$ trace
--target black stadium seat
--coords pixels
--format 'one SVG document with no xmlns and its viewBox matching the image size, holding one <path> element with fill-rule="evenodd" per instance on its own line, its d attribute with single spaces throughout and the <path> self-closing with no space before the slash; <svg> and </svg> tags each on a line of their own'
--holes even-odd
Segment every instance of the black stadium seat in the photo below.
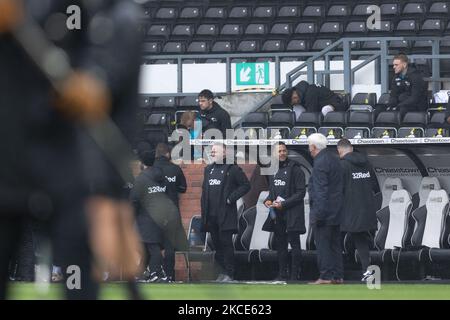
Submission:
<svg viewBox="0 0 450 320">
<path fill-rule="evenodd" d="M 206 12 L 204 17 L 208 19 L 222 19 L 226 18 L 226 9 L 221 7 L 210 7 Z"/>
<path fill-rule="evenodd" d="M 241 123 L 241 127 L 244 131 L 246 136 L 251 139 L 255 139 L 260 138 L 265 135 L 264 130 L 268 124 L 268 114 L 265 112 L 252 112 L 247 114 L 244 118 L 243 122 Z"/>
<path fill-rule="evenodd" d="M 428 123 L 428 116 L 426 112 L 409 112 L 404 115 L 401 123 L 401 127 L 398 130 L 398 138 L 413 137 L 425 137 L 425 129 Z"/>
<path fill-rule="evenodd" d="M 219 41 L 215 42 L 211 50 L 213 52 L 232 52 L 234 49 L 233 43 L 230 41 Z"/>
<path fill-rule="evenodd" d="M 426 137 L 449 137 L 450 135 L 449 126 L 446 122 L 445 116 L 445 112 L 435 112 L 431 117 L 426 129 L 425 134 Z"/>
<path fill-rule="evenodd" d="M 397 137 L 397 131 L 400 125 L 400 114 L 396 111 L 384 111 L 379 113 L 375 121 L 374 126 L 372 130 L 372 138 L 379 138 L 388 137 L 393 138 Z"/>
<path fill-rule="evenodd" d="M 255 52 L 259 50 L 258 43 L 258 41 L 254 40 L 246 40 L 242 41 L 238 44 L 237 51 L 242 52 Z"/>
<path fill-rule="evenodd" d="M 351 104 L 362 105 L 369 105 L 373 107 L 374 107 L 377 101 L 377 98 L 376 93 L 357 93 L 353 98 L 351 102 Z"/>
<path fill-rule="evenodd" d="M 201 14 L 201 10 L 199 8 L 193 7 L 187 7 L 183 9 L 180 14 L 180 18 L 185 19 L 196 19 L 200 18 Z"/>
<path fill-rule="evenodd" d="M 175 19 L 177 15 L 177 10 L 173 8 L 160 8 L 157 12 L 155 17 L 158 19 Z"/>
<path fill-rule="evenodd" d="M 283 139 L 288 138 L 290 131 L 291 127 L 292 129 L 294 123 L 295 113 L 290 111 L 276 111 L 271 113 L 272 114 L 269 120 L 267 130 L 268 128 L 268 138 L 275 138 L 279 133 Z"/>
<path fill-rule="evenodd" d="M 249 24 L 245 30 L 245 34 L 248 35 L 262 35 L 266 34 L 266 25 L 264 24 Z"/>
<path fill-rule="evenodd" d="M 244 19 L 249 17 L 249 9 L 246 7 L 233 7 L 230 12 L 229 14 L 229 18 L 235 18 Z"/>
<path fill-rule="evenodd" d="M 300 114 L 299 119 L 296 119 L 295 124 L 290 133 L 290 138 L 293 139 L 303 138 L 317 132 L 317 128 L 319 128 L 321 124 L 321 113 L 315 112 L 304 112 Z"/>
<path fill-rule="evenodd" d="M 256 7 L 253 12 L 253 17 L 258 18 L 272 18 L 274 15 L 274 11 L 272 7 Z"/>
<path fill-rule="evenodd" d="M 299 13 L 298 7 L 296 6 L 284 6 L 280 8 L 278 12 L 278 17 L 297 17 Z"/>
<path fill-rule="evenodd" d="M 218 32 L 218 29 L 216 25 L 214 24 L 201 24 L 203 25 L 199 25 L 197 29 L 196 34 L 202 36 L 216 36 Z"/>
<path fill-rule="evenodd" d="M 343 137 L 344 133 L 344 128 L 346 125 L 346 113 L 338 111 L 336 112 L 330 112 L 325 115 L 322 121 L 321 127 L 318 130 L 319 133 L 321 133 L 327 137 L 334 139 L 339 139 Z"/>
<path fill-rule="evenodd" d="M 346 16 L 349 14 L 348 9 L 346 5 L 333 5 L 328 9 L 327 16 Z"/>
<path fill-rule="evenodd" d="M 288 35 L 292 33 L 292 29 L 291 24 L 287 23 L 277 23 L 273 25 L 270 32 L 271 34 L 284 35 Z"/>
<path fill-rule="evenodd" d="M 348 117 L 347 126 L 344 132 L 344 136 L 349 139 L 364 138 L 370 138 L 371 134 L 371 130 L 373 126 L 373 113 L 368 112 L 352 111 L 354 112 L 349 112 Z"/>
</svg>

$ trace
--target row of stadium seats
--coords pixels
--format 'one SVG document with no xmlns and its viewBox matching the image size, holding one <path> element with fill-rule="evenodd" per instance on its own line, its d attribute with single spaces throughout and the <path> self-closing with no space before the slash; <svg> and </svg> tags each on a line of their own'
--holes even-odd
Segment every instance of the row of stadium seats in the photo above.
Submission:
<svg viewBox="0 0 450 320">
<path fill-rule="evenodd" d="M 420 278 L 432 272 L 433 266 L 448 265 L 450 261 L 450 240 L 449 199 L 447 191 L 441 189 L 438 179 L 434 177 L 424 177 L 420 183 L 419 192 L 412 196 L 403 187 L 401 179 L 397 178 L 387 178 L 384 182 L 380 193 L 374 196 L 378 208 L 377 215 L 379 223 L 379 228 L 375 235 L 370 254 L 372 263 L 382 267 L 383 275 L 386 279 L 399 279 L 399 269 L 406 269 L 409 277 Z M 268 214 L 268 210 L 263 203 L 267 196 L 267 192 L 262 192 L 256 206 L 245 210 L 241 208 L 239 218 L 239 231 L 234 240 L 234 244 L 236 252 L 236 262 L 251 268 L 257 268 L 268 263 L 273 263 L 272 276 L 276 275 L 277 255 L 274 249 L 274 237 L 273 233 L 262 231 L 262 226 Z M 313 230 L 309 225 L 309 202 L 307 194 L 305 200 L 305 218 L 307 229 L 306 234 L 300 236 L 302 251 L 304 277 L 309 278 L 307 274 L 316 269 L 316 250 Z M 198 237 L 198 232 L 196 239 L 191 239 L 191 249 L 193 249 L 193 261 L 212 261 L 214 254 L 214 248 L 208 236 L 204 234 Z M 343 239 L 343 251 L 346 265 L 346 269 L 358 269 L 359 256 L 347 234 Z M 190 231 L 190 238 L 196 230 L 191 221 Z M 192 221 L 199 223 L 199 216 L 195 216 Z M 266 274 L 259 276 L 266 277 L 271 274 L 266 268 Z M 255 276 L 255 272 L 251 272 L 251 276 Z M 309 277 L 316 277 L 310 273 Z"/>
<path fill-rule="evenodd" d="M 301 51 L 305 52 L 312 51 L 321 51 L 343 36 L 336 38 L 331 38 L 325 34 L 320 36 L 321 38 L 308 39 L 304 36 L 292 36 L 287 39 L 279 37 L 272 37 L 268 40 L 264 39 L 255 39 L 255 37 L 250 37 L 240 40 L 226 38 L 200 39 L 178 40 L 158 41 L 153 37 L 144 43 L 143 48 L 143 53 L 148 54 L 178 54 L 189 53 L 193 54 L 200 53 L 219 53 L 250 52 L 254 53 L 261 52 L 286 52 Z M 416 41 L 397 40 L 388 42 L 388 49 L 407 49 L 413 52 L 417 49 L 431 48 L 431 41 L 424 40 Z M 352 49 L 371 50 L 376 50 L 380 48 L 380 42 L 367 40 L 363 42 L 352 42 Z M 447 52 L 450 48 L 450 39 L 440 41 L 441 45 L 441 52 Z"/>
<path fill-rule="evenodd" d="M 152 4 L 146 8 L 142 23 L 142 28 L 147 41 L 144 46 L 144 52 L 150 54 L 169 53 L 187 53 L 269 52 L 321 50 L 341 37 L 362 36 L 387 36 L 442 36 L 450 34 L 450 23 L 448 19 L 449 5 L 446 1 L 432 3 L 419 1 L 405 4 L 385 3 L 380 6 L 383 19 L 378 29 L 370 30 L 367 26 L 367 7 L 374 3 L 362 3 L 334 4 L 330 1 L 313 5 L 299 6 L 297 1 L 292 4 L 282 4 L 274 1 L 272 5 L 259 5 L 247 1 L 245 5 L 224 1 L 220 1 L 213 4 L 191 5 L 187 3 L 175 4 Z M 393 41 L 389 44 L 391 48 L 407 48 L 412 49 L 430 46 L 428 41 L 405 42 L 401 41 Z M 372 49 L 379 45 L 375 42 L 368 41 L 363 43 L 355 43 L 355 48 Z M 450 47 L 450 40 L 443 40 L 440 45 L 443 51 Z"/>
<path fill-rule="evenodd" d="M 241 19 L 262 18 L 267 19 L 276 18 L 325 17 L 368 16 L 367 8 L 372 5 L 377 3 L 366 1 L 362 4 L 361 1 L 347 1 L 346 4 L 333 4 L 332 1 L 324 1 L 319 4 L 309 5 L 310 4 L 303 5 L 297 1 L 289 1 L 293 4 L 282 3 L 281 1 L 273 1 L 273 5 L 257 5 L 255 1 L 246 1 L 246 5 L 233 5 L 233 1 L 220 1 L 204 6 L 186 4 L 187 1 L 182 1 L 178 4 L 173 2 L 165 3 L 162 0 L 163 4 L 148 2 L 145 12 L 145 17 L 153 19 L 169 20 L 182 19 L 210 19 L 214 20 L 219 19 Z M 403 4 L 395 2 L 380 4 L 381 14 L 389 16 L 398 15 L 444 15 L 449 13 L 449 8 L 448 3 L 444 1 L 432 2 L 424 0 L 420 0 Z"/>
<path fill-rule="evenodd" d="M 330 138 L 388 138 L 425 137 L 434 137 L 438 136 L 449 137 L 449 128 L 445 121 L 445 112 L 435 112 L 430 118 L 427 112 L 408 112 L 402 117 L 398 111 L 384 111 L 377 113 L 363 111 L 331 112 L 323 117 L 320 113 L 304 112 L 295 120 L 295 113 L 291 111 L 273 111 L 270 117 L 267 113 L 257 112 L 246 115 L 241 126 L 246 131 L 249 138 L 274 138 L 274 134 L 279 134 L 281 138 L 292 139 L 305 138 L 313 133 L 319 132 Z"/>
</svg>

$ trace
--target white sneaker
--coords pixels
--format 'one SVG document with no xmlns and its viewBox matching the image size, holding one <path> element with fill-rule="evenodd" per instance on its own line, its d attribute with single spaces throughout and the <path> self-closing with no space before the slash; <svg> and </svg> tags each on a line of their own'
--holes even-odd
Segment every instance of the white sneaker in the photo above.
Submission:
<svg viewBox="0 0 450 320">
<path fill-rule="evenodd" d="M 367 282 L 367 281 L 370 277 L 374 275 L 374 271 L 367 270 L 363 275 L 362 279 L 360 280 L 363 282 Z"/>
</svg>

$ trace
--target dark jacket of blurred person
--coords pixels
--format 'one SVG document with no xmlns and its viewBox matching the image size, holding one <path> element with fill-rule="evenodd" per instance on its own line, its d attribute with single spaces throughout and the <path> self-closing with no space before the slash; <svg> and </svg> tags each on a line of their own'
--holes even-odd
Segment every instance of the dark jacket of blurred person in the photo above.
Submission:
<svg viewBox="0 0 450 320">
<path fill-rule="evenodd" d="M 6 248 L 0 252 L 0 299 L 5 296 L 4 285 L 5 276 L 3 264 L 8 261 L 21 229 L 21 216 L 31 214 L 45 220 L 53 217 L 52 226 L 56 229 L 52 233 L 55 238 L 55 251 L 61 254 L 65 264 L 78 264 L 84 271 L 84 275 L 90 275 L 86 231 L 82 205 L 87 193 L 85 174 L 82 164 L 79 124 L 65 116 L 55 107 L 58 98 L 47 79 L 23 49 L 10 34 L 0 34 L 0 144 L 2 148 L 0 163 L 0 241 Z M 48 1 L 30 0 L 24 3 L 28 14 L 43 28 L 48 39 L 65 51 L 72 68 L 94 74 L 103 80 L 111 95 L 112 102 L 111 117 L 127 137 L 132 130 L 133 107 L 136 99 L 140 56 L 139 37 L 135 31 L 138 9 L 132 2 L 117 0 L 113 1 L 75 2 L 81 8 L 81 30 L 69 30 L 64 19 L 68 7 L 75 3 L 67 0 L 52 0 Z M 79 298 L 96 298 L 93 284 L 81 277 L 82 290 L 67 290 L 68 297 Z M 107 181 L 107 177 L 103 175 L 96 181 Z M 56 61 L 52 61 L 54 68 L 58 67 Z M 97 165 L 101 162 L 90 157 Z"/>
</svg>

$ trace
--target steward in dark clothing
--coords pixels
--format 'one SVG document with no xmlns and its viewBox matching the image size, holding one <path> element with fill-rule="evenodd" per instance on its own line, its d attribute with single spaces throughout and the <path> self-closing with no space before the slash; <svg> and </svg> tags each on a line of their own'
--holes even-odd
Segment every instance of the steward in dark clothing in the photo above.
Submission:
<svg viewBox="0 0 450 320">
<path fill-rule="evenodd" d="M 306 233 L 304 210 L 304 199 L 306 191 L 305 184 L 305 177 L 299 163 L 293 160 L 287 159 L 284 161 L 280 161 L 278 172 L 269 178 L 269 195 L 266 201 L 274 202 L 279 197 L 285 199 L 281 204 L 281 210 L 276 209 L 276 218 L 273 220 L 269 215 L 262 229 L 269 232 L 274 232 L 279 265 L 279 280 L 286 280 L 288 277 L 288 241 L 291 245 L 292 249 L 292 260 L 290 274 L 292 280 L 298 280 L 300 274 L 301 262 L 301 257 L 300 234 Z"/>
<path fill-rule="evenodd" d="M 226 110 L 222 108 L 219 104 L 213 101 L 213 105 L 211 109 L 207 110 L 200 110 L 200 115 L 202 122 L 202 131 L 203 133 L 210 129 L 217 129 L 222 132 L 224 139 L 226 136 L 226 129 L 232 129 L 230 116 Z"/>
<path fill-rule="evenodd" d="M 393 79 L 391 85 L 390 99 L 388 105 L 388 110 L 398 110 L 403 115 L 409 111 L 425 111 L 428 105 L 427 100 L 427 84 L 423 78 L 423 74 L 411 65 L 409 65 L 405 73 L 396 74 Z"/>
<path fill-rule="evenodd" d="M 164 264 L 161 252 L 165 244 L 170 245 L 176 250 L 186 250 L 187 248 L 185 233 L 182 226 L 179 212 L 176 206 L 166 193 L 167 186 L 163 172 L 158 168 L 146 168 L 136 179 L 130 197 L 136 213 L 136 220 L 142 242 L 144 242 L 150 257 L 150 267 L 151 277 L 156 281 L 165 277 L 164 270 L 160 267 Z"/>
<path fill-rule="evenodd" d="M 356 152 L 349 152 L 342 157 L 341 164 L 343 169 L 344 191 L 344 195 L 343 218 L 341 226 L 341 231 L 346 232 L 355 245 L 361 260 L 362 270 L 364 276 L 370 264 L 369 246 L 372 238 L 371 233 L 377 229 L 377 224 L 376 211 L 374 201 L 374 193 L 379 192 L 379 186 L 374 172 L 372 167 L 365 156 Z"/>
<path fill-rule="evenodd" d="M 313 230 L 318 252 L 318 263 L 320 274 L 319 280 L 327 281 L 340 281 L 343 277 L 341 238 L 340 230 L 339 226 L 341 222 L 341 214 L 343 203 L 343 191 L 342 170 L 337 156 L 331 152 L 324 149 L 318 153 L 314 160 L 314 164 L 308 186 L 310 201 L 310 220 Z"/>
<path fill-rule="evenodd" d="M 210 232 L 214 246 L 216 251 L 215 258 L 222 270 L 220 277 L 226 275 L 232 279 L 234 275 L 234 250 L 232 241 L 232 237 L 238 230 L 237 210 L 236 201 L 247 193 L 250 189 L 250 184 L 246 176 L 240 167 L 235 164 L 225 164 L 213 163 L 205 168 L 204 173 L 204 177 L 202 189 L 201 206 L 202 224 L 205 232 Z"/>
<path fill-rule="evenodd" d="M 330 105 L 334 107 L 335 111 L 344 111 L 345 106 L 343 101 L 341 97 L 326 87 L 307 83 L 306 81 L 302 81 L 291 89 L 286 90 L 283 94 L 283 103 L 288 106 L 292 106 L 291 98 L 294 90 L 298 94 L 299 98 L 298 104 L 304 107 L 307 112 L 322 112 L 322 108 L 325 106 Z"/>
</svg>

